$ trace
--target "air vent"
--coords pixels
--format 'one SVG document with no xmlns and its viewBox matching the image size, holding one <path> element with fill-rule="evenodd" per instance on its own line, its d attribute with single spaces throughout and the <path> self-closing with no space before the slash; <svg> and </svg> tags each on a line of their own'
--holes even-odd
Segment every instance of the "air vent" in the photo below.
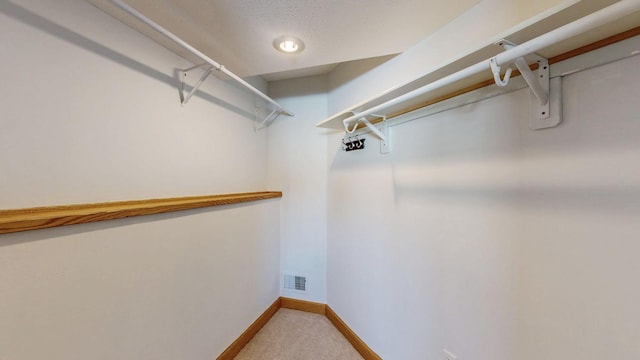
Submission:
<svg viewBox="0 0 640 360">
<path fill-rule="evenodd" d="M 306 292 L 306 277 L 302 276 L 293 275 L 285 274 L 284 277 L 284 289 L 289 290 L 299 291 Z"/>
</svg>

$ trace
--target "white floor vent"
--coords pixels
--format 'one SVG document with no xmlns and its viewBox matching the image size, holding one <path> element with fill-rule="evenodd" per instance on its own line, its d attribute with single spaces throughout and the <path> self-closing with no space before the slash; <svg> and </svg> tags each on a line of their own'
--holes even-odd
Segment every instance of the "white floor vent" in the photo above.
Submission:
<svg viewBox="0 0 640 360">
<path fill-rule="evenodd" d="M 284 289 L 289 290 L 301 292 L 306 292 L 306 276 L 301 276 L 288 274 L 284 274 Z"/>
</svg>

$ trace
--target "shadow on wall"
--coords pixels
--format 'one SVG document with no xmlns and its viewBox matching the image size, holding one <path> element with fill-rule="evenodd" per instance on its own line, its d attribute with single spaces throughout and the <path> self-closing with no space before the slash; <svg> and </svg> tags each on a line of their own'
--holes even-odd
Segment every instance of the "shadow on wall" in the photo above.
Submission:
<svg viewBox="0 0 640 360">
<path fill-rule="evenodd" d="M 455 185 L 449 186 L 413 186 L 397 185 L 394 190 L 398 202 L 423 202 L 456 204 L 468 206 L 485 206 L 490 203 L 498 205 L 516 206 L 520 209 L 537 209 L 543 211 L 592 211 L 599 214 L 621 215 L 640 214 L 640 188 L 634 187 L 583 187 L 579 188 L 555 186 L 551 187 L 519 187 L 499 186 L 493 187 Z"/>
<path fill-rule="evenodd" d="M 637 135 L 640 130 L 633 94 L 637 93 L 637 82 L 627 70 L 637 65 L 637 56 L 566 76 L 563 80 L 563 121 L 557 128 L 535 131 L 528 128 L 527 110 L 529 90 L 523 89 L 496 97 L 424 117 L 392 128 L 393 152 L 382 156 L 376 149 L 347 153 L 338 152 L 330 165 L 330 173 L 345 179 L 375 179 L 379 191 L 392 192 L 396 200 L 409 201 L 415 199 L 474 205 L 489 202 L 503 205 L 550 210 L 586 211 L 627 215 L 640 213 L 640 173 L 634 165 L 639 154 Z M 629 81 L 620 82 L 625 76 Z"/>
<path fill-rule="evenodd" d="M 627 166 L 637 157 L 632 138 L 638 132 L 628 131 L 625 141 L 608 143 L 606 138 L 598 145 L 604 150 L 608 147 L 609 152 L 599 153 L 598 149 L 589 148 L 596 144 L 560 142 L 550 144 L 558 152 L 553 156 L 548 155 L 551 149 L 542 147 L 528 151 L 518 144 L 506 144 L 489 146 L 477 145 L 478 152 L 462 144 L 458 152 L 451 143 L 441 147 L 412 145 L 401 155 L 399 150 L 389 156 L 377 154 L 377 148 L 367 153 L 340 153 L 331 164 L 330 175 L 334 180 L 332 189 L 348 199 L 349 193 L 360 187 L 355 183 L 370 182 L 367 187 L 375 187 L 377 196 L 384 194 L 393 200 L 395 205 L 406 203 L 435 203 L 468 206 L 484 206 L 488 204 L 525 209 L 537 209 L 543 211 L 582 211 L 615 216 L 626 216 L 640 213 L 640 187 L 634 179 L 640 178 L 640 172 Z"/>
<path fill-rule="evenodd" d="M 147 76 L 176 88 L 177 102 L 179 101 L 179 92 L 180 81 L 179 77 L 180 69 L 175 69 L 174 74 L 170 75 L 165 74 L 142 63 L 125 55 L 107 47 L 97 42 L 30 11 L 8 0 L 0 0 L 0 12 L 10 17 L 27 25 L 40 30 L 48 34 L 75 45 Z M 255 114 L 245 110 L 218 98 L 199 90 L 193 95 L 249 119 L 254 120 Z M 190 92 L 191 88 L 187 86 L 186 90 Z M 230 82 L 225 82 L 231 85 L 236 85 Z"/>
</svg>

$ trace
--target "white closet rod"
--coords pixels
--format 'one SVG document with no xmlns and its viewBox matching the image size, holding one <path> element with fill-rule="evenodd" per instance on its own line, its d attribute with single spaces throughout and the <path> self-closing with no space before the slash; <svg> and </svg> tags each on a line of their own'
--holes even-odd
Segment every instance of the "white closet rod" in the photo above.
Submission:
<svg viewBox="0 0 640 360">
<path fill-rule="evenodd" d="M 507 64 L 519 58 L 533 53 L 539 50 L 597 27 L 611 22 L 640 10 L 640 0 L 621 0 L 621 1 L 547 33 L 503 52 L 495 56 L 498 65 Z M 487 59 L 429 84 L 366 110 L 357 113 L 343 120 L 345 130 L 351 132 L 350 125 L 367 116 L 382 112 L 382 110 L 422 95 L 468 77 L 491 69 L 490 59 Z M 384 92 L 375 98 L 383 96 Z"/>
<path fill-rule="evenodd" d="M 232 72 L 228 70 L 222 65 L 218 63 L 183 40 L 147 17 L 121 0 L 111 0 L 115 5 L 151 27 L 173 41 L 187 50 L 205 62 L 211 65 L 217 70 L 222 72 L 260 97 L 277 108 L 278 113 L 290 116 L 294 114 L 287 110 L 275 101 Z"/>
</svg>

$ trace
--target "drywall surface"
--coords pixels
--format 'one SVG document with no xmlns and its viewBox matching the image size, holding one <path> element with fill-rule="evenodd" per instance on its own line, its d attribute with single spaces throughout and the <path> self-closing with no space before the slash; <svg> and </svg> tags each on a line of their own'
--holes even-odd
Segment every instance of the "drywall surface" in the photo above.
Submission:
<svg viewBox="0 0 640 360">
<path fill-rule="evenodd" d="M 278 201 L 268 201 L 264 203 L 174 213 L 0 236 L 0 358 L 5 359 L 183 359 L 213 359 L 237 338 L 278 296 Z"/>
<path fill-rule="evenodd" d="M 640 288 L 637 284 L 640 223 L 640 169 L 635 165 L 640 157 L 637 95 L 640 91 L 640 55 L 563 77 L 564 119 L 558 128 L 536 131 L 528 130 L 528 88 L 392 127 L 393 153 L 382 156 L 375 145 L 358 152 L 339 152 L 333 144 L 340 135 L 329 137 L 328 211 L 328 303 L 383 359 L 441 359 L 443 347 L 463 359 L 486 360 L 539 360 L 625 358 L 640 358 Z"/>
<path fill-rule="evenodd" d="M 313 127 L 318 118 L 326 117 L 327 101 L 327 93 L 326 76 L 318 76 L 269 83 L 269 93 L 276 100 L 296 114 L 294 118 L 279 118 L 268 128 L 269 144 L 268 187 L 282 190 L 285 195 L 280 201 L 281 209 L 280 225 L 281 233 L 281 272 L 294 275 L 301 275 L 307 278 L 307 293 L 285 290 L 281 282 L 281 294 L 284 296 L 326 303 L 326 269 L 327 173 L 326 130 Z"/>
<path fill-rule="evenodd" d="M 227 81 L 210 78 L 185 107 L 180 106 L 177 69 L 193 66 L 83 1 L 66 0 L 54 7 L 44 0 L 21 4 L 3 1 L 0 11 L 2 18 L 2 83 L 11 85 L 0 88 L 2 106 L 1 159 L 3 167 L 0 185 L 3 189 L 29 189 L 29 197 L 20 191 L 7 191 L 0 193 L 2 208 L 170 196 L 199 195 L 214 192 L 225 193 L 264 190 L 266 178 L 266 133 L 253 131 L 254 100 L 247 92 Z M 191 74 L 193 84 L 202 74 Z"/>
<path fill-rule="evenodd" d="M 383 64 L 362 74 L 357 62 L 341 64 L 329 74 L 329 114 L 332 115 L 353 105 L 369 99 L 391 88 L 409 82 L 438 69 L 475 51 L 503 38 L 507 31 L 535 18 L 543 19 L 548 16 L 580 1 L 574 0 L 517 1 L 509 0 L 483 0 L 467 11 L 403 53 Z"/>
<path fill-rule="evenodd" d="M 267 134 L 253 131 L 254 98 L 227 81 L 211 78 L 185 108 L 179 105 L 177 69 L 192 65 L 83 1 L 67 0 L 43 1 L 0 1 L 0 149 L 0 209 L 39 206 L 266 190 Z M 208 359 L 215 358 L 277 298 L 279 266 L 279 204 L 278 200 L 136 218 L 0 236 L 0 359 Z"/>
</svg>

